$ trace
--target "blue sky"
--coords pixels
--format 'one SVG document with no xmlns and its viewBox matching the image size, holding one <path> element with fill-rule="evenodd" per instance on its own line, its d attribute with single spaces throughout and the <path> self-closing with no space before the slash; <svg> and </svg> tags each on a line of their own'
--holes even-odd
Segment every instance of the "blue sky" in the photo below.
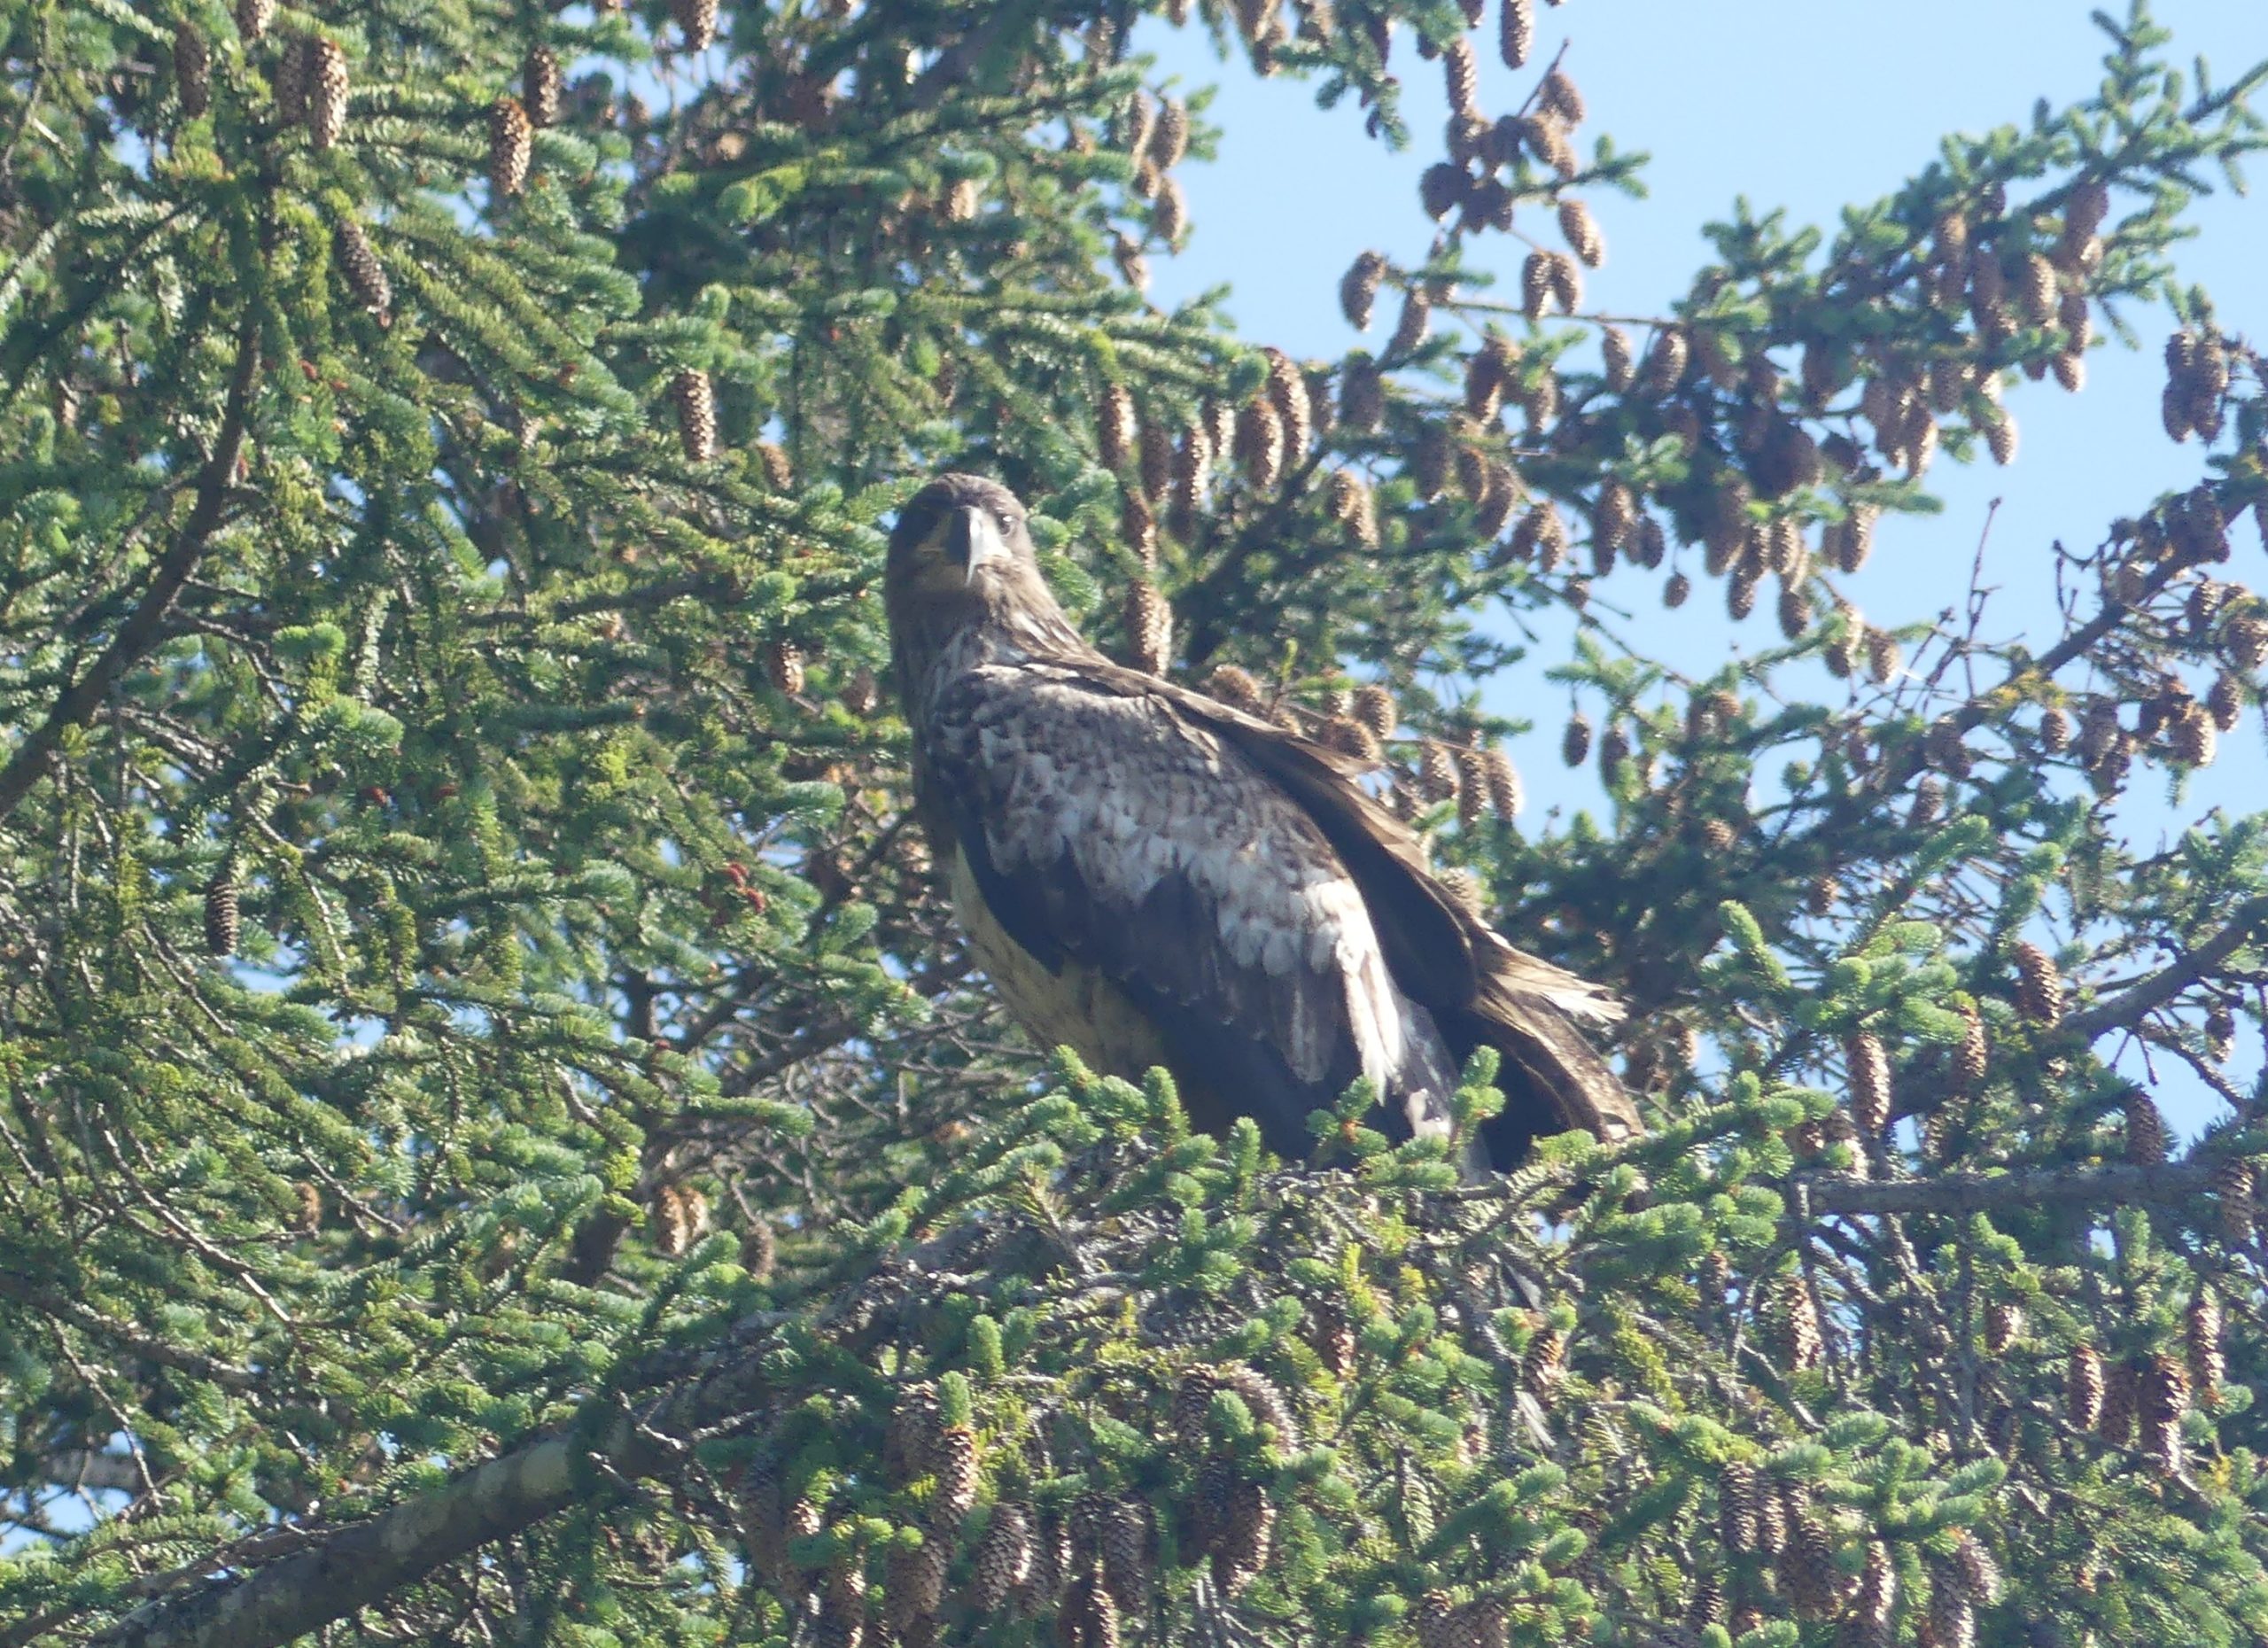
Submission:
<svg viewBox="0 0 2268 1648">
<path fill-rule="evenodd" d="M 1832 230 L 1842 206 L 1883 196 L 1932 160 L 1943 136 L 2025 120 L 2036 97 L 2063 105 L 2093 90 L 2107 43 L 2084 6 L 2037 0 L 1914 0 L 1889 8 L 1826 0 L 1753 0 L 1738 7 L 1683 0 L 1577 0 L 1542 11 L 1531 68 L 1515 76 L 1495 58 L 1493 14 L 1482 34 L 1482 109 L 1510 110 L 1558 50 L 1589 105 L 1582 145 L 1601 132 L 1651 156 L 1643 201 L 1604 190 L 1590 198 L 1609 251 L 1604 267 L 1586 275 L 1586 305 L 1627 315 L 1658 313 L 1710 256 L 1702 225 L 1728 216 L 1736 197 Z M 1439 64 L 1420 60 L 1398 30 L 1395 58 L 1414 142 L 1399 154 L 1363 136 L 1358 109 L 1317 110 L 1311 87 L 1221 61 L 1202 33 L 1148 24 L 1136 38 L 1165 74 L 1220 88 L 1208 117 L 1223 129 L 1217 160 L 1182 168 L 1193 230 L 1178 258 L 1153 257 L 1153 298 L 1163 306 L 1223 283 L 1241 334 L 1307 357 L 1337 356 L 1356 341 L 1336 307 L 1338 276 L 1365 246 L 1415 262 L 1433 234 L 1416 201 L 1416 175 L 1437 153 L 1445 106 Z M 1884 523 L 1871 564 L 1845 589 L 1875 622 L 1923 621 L 1961 597 L 1989 507 L 1999 499 L 1984 564 L 1994 595 L 1983 633 L 2045 644 L 2057 634 L 2048 544 L 2095 545 L 2109 521 L 2200 477 L 2199 448 L 2171 443 L 2157 421 L 2164 315 L 2136 313 L 2143 349 L 2096 348 L 2084 393 L 2020 382 L 2007 398 L 2022 432 L 2016 464 L 1961 469 L 1941 458 L 1930 475 L 1946 513 Z M 2224 330 L 2268 336 L 2268 206 L 2224 190 L 2193 209 L 2199 237 L 2178 254 L 2184 278 L 2210 292 Z M 1491 707 L 1537 720 L 1512 747 L 1532 797 L 1528 828 L 1600 800 L 1588 772 L 1568 773 L 1556 753 L 1566 699 L 1541 672 L 1568 652 L 1569 618 L 1535 619 L 1532 657 L 1491 690 Z M 1742 626 L 1722 618 L 1720 587 L 1705 580 L 1673 625 L 1661 616 L 1658 577 L 1624 570 L 1602 592 L 1633 614 L 1625 633 L 1684 668 L 1707 670 L 1733 649 L 1776 644 L 1768 607 Z M 2268 805 L 2268 748 L 2254 712 L 2176 804 L 2155 773 L 2141 778 L 2126 815 L 2147 843 L 2218 805 L 2236 812 Z M 2175 33 L 2174 61 L 2206 58 L 2218 85 L 2268 55 L 2268 4 L 2260 0 L 2161 0 L 2155 15 Z M 2268 556 L 2249 521 L 2234 529 L 2235 559 L 2219 575 L 2268 587 Z M 1516 293 L 1519 243 L 1490 236 L 1483 261 Z M 2201 1099 L 2178 1107 L 2193 1126 L 2206 1112 Z"/>
</svg>

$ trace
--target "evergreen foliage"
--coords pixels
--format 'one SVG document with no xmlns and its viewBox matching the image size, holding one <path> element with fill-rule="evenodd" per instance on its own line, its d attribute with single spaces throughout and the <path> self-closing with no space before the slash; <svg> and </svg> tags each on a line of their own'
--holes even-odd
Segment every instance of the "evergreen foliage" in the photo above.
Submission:
<svg viewBox="0 0 2268 1648">
<path fill-rule="evenodd" d="M 2186 206 L 2264 140 L 2246 92 L 2179 69 L 2142 6 L 2114 22 L 2098 96 L 1970 140 L 1828 232 L 1739 213 L 1673 313 L 1634 329 L 1588 314 L 1581 272 L 1606 254 L 1584 196 L 1637 183 L 1643 159 L 1586 137 L 1575 66 L 1530 64 L 1530 4 L 800 0 L 613 8 L 18 1 L 0 27 L 0 1643 L 1039 1643 L 2143 1644 L 2268 1642 L 2268 1472 L 2252 1386 L 2268 1372 L 2254 1165 L 2268 1153 L 2268 1093 L 2225 1073 L 2268 980 L 2268 817 L 2208 817 L 2162 851 L 2121 831 L 2124 787 L 2198 766 L 2257 711 L 2268 610 L 2233 561 L 2268 517 L 2268 368 L 2171 269 Z M 1616 1053 L 1655 1131 L 1620 1148 L 1557 1139 L 1502 1183 L 1461 1187 L 1438 1147 L 1386 1147 L 1350 1094 L 1315 1172 L 1188 1131 L 1169 1084 L 1106 1080 L 1020 1043 L 964 959 L 909 820 L 875 587 L 888 512 L 944 463 L 992 468 L 1025 496 L 1055 585 L 1109 646 L 1379 760 L 1387 792 L 1509 932 L 1631 1001 Z M 1177 168 L 1212 149 L 1201 99 L 1161 98 L 1125 43 L 1148 8 L 1404 141 L 1395 75 L 1444 74 L 1456 114 L 1419 192 L 1443 233 L 1421 268 L 1366 253 L 1340 288 L 1363 348 L 1304 362 L 1141 292 L 1188 222 Z M 2199 447 L 2196 479 L 2062 557 L 2067 627 L 2019 644 L 1862 618 L 1872 523 L 1930 507 L 1930 463 L 2015 455 L 2012 398 L 2078 388 L 2103 329 L 2166 345 L 2165 426 Z M 1533 835 L 1477 685 L 1517 663 L 1500 614 L 1571 602 L 1591 620 L 1550 672 L 1591 705 L 1564 752 L 1598 765 L 1613 814 Z M 1596 621 L 1655 580 L 1777 618 L 1785 643 L 1689 680 Z M 2226 1123 L 2180 1146 L 2117 1057 L 2138 1041 L 2227 1100 Z M 1538 241 L 1511 297 L 1466 263 L 1515 212 Z M 1534 91 L 1511 115 L 1479 109 L 1475 54 L 1497 49 Z M 1457 1101 L 1468 1118 L 1495 1101 L 1485 1060 Z"/>
</svg>

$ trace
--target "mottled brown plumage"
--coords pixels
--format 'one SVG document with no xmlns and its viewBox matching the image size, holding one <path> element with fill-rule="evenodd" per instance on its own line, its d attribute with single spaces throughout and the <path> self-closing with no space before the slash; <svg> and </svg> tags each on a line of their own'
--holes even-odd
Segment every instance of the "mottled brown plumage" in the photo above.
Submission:
<svg viewBox="0 0 2268 1648">
<path fill-rule="evenodd" d="M 1608 994 L 1503 942 L 1431 875 L 1418 841 L 1357 784 L 1363 765 L 1203 695 L 1114 664 L 1083 640 L 1039 577 L 1021 506 L 1006 488 L 977 477 L 946 475 L 903 509 L 891 538 L 885 585 L 898 687 L 913 732 L 916 805 L 980 964 L 1020 1021 L 1042 1043 L 1068 1043 L 1099 1069 L 1131 1077 L 1155 1063 L 1172 1070 L 1196 1123 L 1214 1130 L 1248 1114 L 1277 1153 L 1297 1160 L 1313 1147 L 1306 1118 L 1368 1076 L 1381 1100 L 1376 1123 L 1392 1136 L 1444 1133 L 1461 1061 L 1482 1044 L 1503 1050 L 1507 1108 L 1480 1141 L 1497 1166 L 1510 1165 L 1533 1135 L 1581 1126 L 1612 1139 L 1636 1130 L 1635 1110 L 1578 1027 L 1619 1015 Z"/>
</svg>

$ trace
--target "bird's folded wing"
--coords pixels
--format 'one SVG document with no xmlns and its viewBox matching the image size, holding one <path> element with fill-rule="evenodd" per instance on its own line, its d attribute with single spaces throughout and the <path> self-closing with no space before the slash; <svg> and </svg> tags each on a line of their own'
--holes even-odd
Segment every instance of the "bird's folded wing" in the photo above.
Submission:
<svg viewBox="0 0 2268 1648">
<path fill-rule="evenodd" d="M 1305 810 L 1354 874 L 1402 990 L 1459 1043 L 1495 1046 L 1515 1067 L 1507 1084 L 1516 1100 L 1497 1125 L 1490 1150 L 1501 1162 L 1515 1159 L 1523 1139 L 1538 1131 L 1581 1127 L 1602 1138 L 1625 1137 L 1643 1131 L 1632 1100 L 1584 1037 L 1578 1022 L 1611 1023 L 1623 1016 L 1621 1005 L 1610 991 L 1512 946 L 1456 900 L 1431 873 L 1422 847 L 1412 832 L 1360 786 L 1364 765 L 1188 689 L 1114 666 L 1113 689 L 1163 699 L 1189 721 L 1232 744 Z M 1523 1112 L 1517 1100 L 1521 1077 L 1543 1112 Z"/>
<path fill-rule="evenodd" d="M 937 706 L 928 760 L 959 845 L 992 918 L 1027 951 L 1050 968 L 1069 960 L 1102 974 L 1152 1019 L 1179 1065 L 1204 1072 L 1216 1099 L 1233 1113 L 1253 1115 L 1278 1154 L 1304 1154 L 1307 1116 L 1362 1073 L 1355 1016 L 1377 1005 L 1349 998 L 1348 963 L 1368 953 L 1375 986 L 1389 990 L 1359 890 L 1307 812 L 1233 748 L 1164 704 L 1068 668 L 1028 673 L 1012 691 L 986 691 L 980 682 Z"/>
</svg>

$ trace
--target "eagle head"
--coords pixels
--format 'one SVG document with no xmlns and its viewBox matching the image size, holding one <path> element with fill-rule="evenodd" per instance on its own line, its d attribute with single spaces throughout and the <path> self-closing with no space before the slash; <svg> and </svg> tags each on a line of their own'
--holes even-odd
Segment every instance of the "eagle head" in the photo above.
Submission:
<svg viewBox="0 0 2268 1648">
<path fill-rule="evenodd" d="M 1007 487 L 985 477 L 949 472 L 927 485 L 903 508 L 889 539 L 885 581 L 894 589 L 944 596 L 977 590 L 1022 568 L 1036 572 L 1036 557 L 1022 504 Z"/>
<path fill-rule="evenodd" d="M 986 477 L 947 472 L 926 486 L 902 508 L 889 537 L 884 579 L 884 594 L 901 689 L 912 693 L 934 660 L 972 628 L 996 632 L 1027 652 L 1085 650 L 1084 643 L 1061 612 L 1040 573 L 1023 504 L 1008 487 Z"/>
</svg>

